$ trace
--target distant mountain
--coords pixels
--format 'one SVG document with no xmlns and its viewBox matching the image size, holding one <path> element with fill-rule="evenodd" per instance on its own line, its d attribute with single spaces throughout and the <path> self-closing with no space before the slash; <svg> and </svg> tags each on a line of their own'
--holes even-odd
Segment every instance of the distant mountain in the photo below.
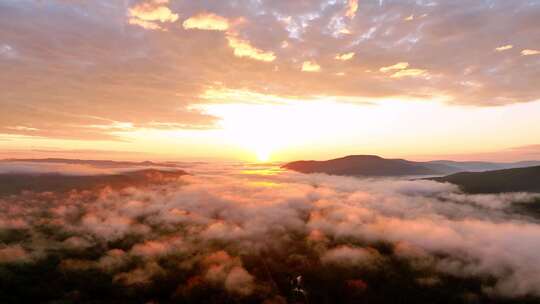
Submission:
<svg viewBox="0 0 540 304">
<path fill-rule="evenodd" d="M 442 160 L 423 162 L 418 162 L 401 159 L 387 159 L 373 155 L 352 155 L 350 156 L 324 161 L 295 161 L 281 166 L 284 168 L 304 173 L 323 173 L 335 175 L 364 176 L 394 176 L 417 175 L 444 175 L 467 171 L 485 171 L 536 166 L 540 166 L 540 161 L 526 161 L 510 163 L 502 163 L 471 161 L 460 162 L 456 161 Z"/>
<path fill-rule="evenodd" d="M 5 195 L 17 194 L 23 191 L 32 191 L 36 192 L 53 191 L 63 192 L 73 190 L 89 190 L 98 188 L 109 187 L 115 189 L 119 189 L 129 187 L 142 187 L 152 185 L 160 184 L 176 180 L 181 176 L 187 174 L 185 171 L 179 170 L 170 171 L 149 169 L 114 174 L 88 175 L 65 175 L 54 173 L 37 174 L 21 173 L 8 173 L 0 174 L 0 196 Z"/>
<path fill-rule="evenodd" d="M 51 163 L 77 165 L 90 165 L 96 167 L 108 168 L 123 167 L 130 167 L 134 166 L 145 167 L 166 167 L 171 168 L 178 167 L 178 165 L 174 163 L 166 162 L 165 163 L 148 161 L 139 162 L 123 161 L 101 160 L 90 160 L 74 159 L 54 158 L 32 159 L 18 159 L 15 158 L 11 159 L 0 160 L 0 162 L 19 162 L 42 163 Z"/>
<path fill-rule="evenodd" d="M 472 161 L 466 161 L 458 162 L 460 161 L 440 160 L 430 161 L 424 163 L 428 165 L 433 168 L 433 166 L 444 166 L 448 168 L 453 171 L 448 171 L 448 173 L 454 173 L 466 171 L 486 171 L 506 169 L 527 167 L 536 166 L 540 166 L 540 161 L 525 161 L 505 163 L 490 162 Z"/>
<path fill-rule="evenodd" d="M 422 163 L 409 161 L 401 159 L 387 159 L 372 155 L 354 155 L 325 161 L 297 161 L 286 164 L 281 167 L 304 173 L 323 173 L 335 175 L 368 176 L 395 176 L 418 175 L 436 175 L 444 172 L 439 171 L 443 165 L 437 165 L 439 170 L 427 166 Z"/>
<path fill-rule="evenodd" d="M 448 182 L 458 185 L 464 192 L 471 193 L 491 193 L 514 192 L 540 192 L 540 166 L 533 166 L 535 167 L 518 168 L 481 172 L 466 172 L 458 173 L 442 177 L 429 178 L 441 182 Z"/>
</svg>

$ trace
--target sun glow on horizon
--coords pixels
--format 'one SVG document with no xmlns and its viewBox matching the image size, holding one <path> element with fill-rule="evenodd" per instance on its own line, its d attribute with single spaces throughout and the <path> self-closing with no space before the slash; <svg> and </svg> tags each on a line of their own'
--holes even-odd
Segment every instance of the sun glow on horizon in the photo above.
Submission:
<svg viewBox="0 0 540 304">
<path fill-rule="evenodd" d="M 315 101 L 286 101 L 280 100 L 280 103 L 247 104 L 207 104 L 202 108 L 209 114 L 221 118 L 219 132 L 224 140 L 251 152 L 259 162 L 266 162 L 272 160 L 277 160 L 276 156 L 284 151 L 309 143 L 313 143 L 322 138 L 332 137 L 339 141 L 344 129 L 352 127 L 351 123 L 355 121 L 354 117 L 362 107 L 358 105 L 319 100 Z M 328 125 L 328 119 L 332 117 L 341 117 L 340 121 L 334 121 Z"/>
<path fill-rule="evenodd" d="M 211 137 L 215 137 L 230 145 L 245 151 L 248 157 L 259 162 L 280 161 L 297 158 L 313 158 L 313 155 L 328 153 L 329 146 L 335 155 L 359 153 L 399 154 L 394 152 L 397 145 L 403 148 L 398 152 L 402 155 L 412 154 L 419 150 L 435 154 L 448 150 L 452 143 L 474 142 L 476 151 L 501 145 L 509 135 L 498 124 L 500 117 L 527 116 L 540 106 L 540 102 L 509 106 L 504 108 L 496 107 L 473 108 L 445 103 L 443 97 L 439 100 L 433 99 L 428 103 L 423 100 L 400 98 L 364 100 L 357 100 L 340 97 L 323 97 L 307 100 L 266 95 L 261 99 L 255 97 L 252 92 L 235 91 L 234 96 L 229 96 L 231 92 L 220 98 L 219 90 L 206 100 L 226 99 L 230 102 L 208 103 L 202 105 L 198 108 L 208 114 L 219 118 L 218 129 L 211 131 Z M 479 144 L 476 139 L 481 133 L 471 131 L 478 122 L 489 127 L 504 137 L 482 135 L 485 140 Z M 251 103 L 242 102 L 244 93 Z M 521 139 L 513 133 L 512 138 L 517 141 Z"/>
<path fill-rule="evenodd" d="M 203 95 L 205 103 L 193 108 L 217 118 L 215 127 L 202 130 L 187 130 L 171 128 L 161 129 L 132 126 L 125 128 L 111 127 L 110 133 L 123 141 L 104 141 L 103 144 L 116 151 L 137 151 L 144 154 L 134 154 L 130 156 L 139 159 L 156 157 L 172 160 L 196 155 L 200 159 L 216 159 L 255 162 L 276 162 L 303 159 L 325 159 L 351 154 L 373 154 L 405 158 L 411 155 L 440 155 L 478 153 L 527 144 L 531 134 L 540 134 L 540 128 L 531 125 L 540 106 L 540 101 L 499 107 L 471 107 L 447 104 L 442 100 L 416 100 L 404 98 L 384 99 L 363 99 L 334 96 L 322 96 L 309 99 L 300 99 L 295 97 L 271 95 L 241 90 L 222 90 L 217 89 Z M 18 137 L 18 141 L 45 147 L 60 146 L 75 149 L 92 149 L 95 142 L 88 141 L 83 144 L 79 141 L 38 139 Z M 515 121 L 512 129 L 503 128 L 500 124 L 501 119 Z M 4 149 L 16 149 L 15 140 L 3 142 Z"/>
<path fill-rule="evenodd" d="M 262 148 L 260 149 L 256 149 L 256 154 L 258 161 L 262 162 L 266 162 L 270 160 L 271 152 L 266 150 Z"/>
</svg>

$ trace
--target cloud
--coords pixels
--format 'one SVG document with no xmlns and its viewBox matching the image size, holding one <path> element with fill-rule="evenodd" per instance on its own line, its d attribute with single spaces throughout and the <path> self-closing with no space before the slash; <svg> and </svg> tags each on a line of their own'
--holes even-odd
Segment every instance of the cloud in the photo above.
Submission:
<svg viewBox="0 0 540 304">
<path fill-rule="evenodd" d="M 348 18 L 353 19 L 356 15 L 356 13 L 358 9 L 358 0 L 348 0 L 347 5 L 347 10 L 345 14 Z"/>
<path fill-rule="evenodd" d="M 16 59 L 18 56 L 17 52 L 13 47 L 13 46 L 6 44 L 1 44 L 0 47 L 0 57 L 6 59 Z"/>
<path fill-rule="evenodd" d="M 183 24 L 184 29 L 197 29 L 201 30 L 222 31 L 228 31 L 231 25 L 227 18 L 211 13 L 201 13 L 191 17 L 185 20 Z"/>
<path fill-rule="evenodd" d="M 254 289 L 254 277 L 242 267 L 241 261 L 240 259 L 231 257 L 226 251 L 218 251 L 208 255 L 202 260 L 202 264 L 207 268 L 204 278 L 210 282 L 216 284 L 222 284 L 226 290 L 234 294 L 238 294 L 242 296 L 250 295 Z"/>
<path fill-rule="evenodd" d="M 17 263 L 30 261 L 30 256 L 28 252 L 23 248 L 19 245 L 12 245 L 10 246 L 1 246 L 0 249 L 0 264 L 7 263 Z"/>
<path fill-rule="evenodd" d="M 265 62 L 270 62 L 275 61 L 276 57 L 274 53 L 270 51 L 264 51 L 252 46 L 250 42 L 237 37 L 233 35 L 227 35 L 226 37 L 228 44 L 234 51 L 234 55 L 241 58 L 245 57 Z"/>
<path fill-rule="evenodd" d="M 237 293 L 244 296 L 250 295 L 253 291 L 254 278 L 243 268 L 238 266 L 231 269 L 226 278 L 224 283 L 226 290 L 231 291 L 229 292 Z"/>
<path fill-rule="evenodd" d="M 81 237 L 76 236 L 72 236 L 63 241 L 63 243 L 67 248 L 76 250 L 80 250 L 88 248 L 92 246 L 93 244 L 87 240 Z"/>
<path fill-rule="evenodd" d="M 481 161 L 504 162 L 513 162 L 517 160 L 528 161 L 532 159 L 540 159 L 540 145 L 536 144 L 537 145 L 531 145 L 507 148 L 500 150 L 491 151 L 487 152 L 482 152 L 466 154 L 456 154 L 438 155 L 437 158 L 448 159 L 452 159 L 457 161 L 461 160 L 465 161 L 473 159 Z M 426 158 L 427 159 L 433 159 L 434 156 Z"/>
<path fill-rule="evenodd" d="M 130 17 L 128 20 L 128 24 L 136 25 L 140 26 L 146 29 L 154 30 L 163 29 L 158 23 L 172 23 L 178 20 L 179 16 L 172 12 L 166 5 L 170 2 L 167 0 L 150 0 L 150 1 L 137 4 L 127 10 Z"/>
<path fill-rule="evenodd" d="M 422 76 L 426 77 L 429 75 L 427 71 L 426 70 L 418 69 L 404 69 L 399 71 L 398 71 L 391 75 L 391 78 L 395 78 L 412 77 L 418 77 Z"/>
<path fill-rule="evenodd" d="M 145 29 L 152 30 L 163 30 L 163 28 L 158 24 L 154 22 L 146 21 L 141 19 L 135 18 L 130 18 L 128 21 L 128 23 L 132 25 L 136 25 L 141 27 Z"/>
<path fill-rule="evenodd" d="M 228 42 L 228 46 L 233 49 L 234 56 L 241 58 L 245 57 L 264 62 L 273 62 L 276 58 L 274 52 L 268 51 L 264 51 L 255 47 L 248 41 L 239 37 L 237 31 L 233 29 L 233 25 L 237 25 L 244 22 L 241 18 L 231 23 L 227 18 L 210 13 L 202 13 L 195 16 L 191 17 L 184 21 L 183 25 L 184 29 L 194 29 L 214 31 L 223 31 Z"/>
<path fill-rule="evenodd" d="M 149 284 L 155 276 L 164 275 L 165 271 L 158 263 L 154 262 L 149 262 L 143 266 L 135 269 L 131 271 L 117 274 L 114 278 L 114 281 L 126 285 L 142 285 Z"/>
<path fill-rule="evenodd" d="M 139 0 L 128 3 L 97 1 L 12 1 L 0 10 L 0 57 L 5 73 L 0 73 L 0 82 L 11 90 L 1 90 L 0 133 L 20 137 L 36 146 L 44 139 L 77 139 L 91 141 L 123 141 L 127 148 L 131 136 L 166 130 L 205 130 L 216 128 L 219 119 L 196 110 L 204 101 L 198 97 L 211 84 L 222 83 L 231 88 L 240 88 L 275 96 L 295 96 L 299 101 L 315 95 L 327 98 L 384 99 L 400 96 L 400 102 L 421 98 L 431 101 L 443 95 L 448 103 L 484 106 L 506 105 L 534 101 L 540 97 L 537 81 L 539 67 L 518 56 L 508 56 L 501 60 L 499 51 L 489 51 L 501 46 L 501 37 L 511 37 L 513 47 L 530 45 L 530 37 L 539 36 L 538 8 L 525 0 L 471 3 L 463 0 L 434 4 L 403 1 L 395 4 L 383 3 L 383 10 L 377 1 L 362 3 L 353 20 L 344 15 L 349 6 L 348 1 L 251 1 L 244 6 L 225 1 L 219 3 Z M 279 58 L 279 69 L 261 75 L 261 61 L 241 63 L 230 58 L 233 51 L 228 41 L 196 30 L 187 31 L 177 24 L 203 15 L 212 20 L 206 25 L 223 29 L 228 23 L 228 29 L 220 32 L 259 50 L 255 56 L 262 59 Z M 425 70 L 438 77 L 421 83 L 417 89 L 411 91 L 409 82 L 362 71 L 374 71 L 397 62 L 409 62 L 413 68 Z M 294 67 L 302 62 L 302 58 L 307 58 L 325 68 L 307 78 Z M 350 60 L 344 68 L 333 58 L 343 52 L 361 52 L 363 60 Z M 332 82 L 336 72 L 342 72 L 355 77 L 342 77 L 339 82 Z M 118 124 L 133 124 L 133 131 L 121 130 Z M 411 15 L 421 22 L 403 22 L 404 18 Z M 280 48 L 283 41 L 288 41 L 288 48 Z M 236 71 L 234 79 L 229 76 L 231 69 Z M 155 30 L 140 31 L 140 26 Z M 242 25 L 234 23 L 240 19 L 245 20 Z M 33 20 L 30 25 L 21 20 Z M 345 29 L 353 35 L 343 35 Z M 471 86 L 472 82 L 483 86 Z"/>
<path fill-rule="evenodd" d="M 179 30 L 170 24 L 177 14 L 163 15 L 150 14 L 153 8 L 167 5 L 159 1 L 133 1 L 128 9 L 123 2 L 107 3 L 100 1 L 83 4 L 79 1 L 55 1 L 48 3 L 31 3 L 10 5 L 1 10 L 2 30 L 9 24 L 11 29 L 2 31 L 1 36 L 17 39 L 17 44 L 8 43 L 19 55 L 8 65 L 24 63 L 25 69 L 17 69 L 17 73 L 9 79 L 0 74 L 1 82 L 13 88 L 12 93 L 1 92 L 2 107 L 0 133 L 12 135 L 30 141 L 48 139 L 75 139 L 93 141 L 105 140 L 112 141 L 126 140 L 125 133 L 154 130 L 193 128 L 197 129 L 210 127 L 214 119 L 194 110 L 189 110 L 188 105 L 202 84 L 193 82 L 193 66 L 199 64 L 200 60 L 188 60 L 190 67 L 184 64 L 182 69 L 189 69 L 191 77 L 184 77 L 182 84 L 174 79 L 181 69 L 171 68 L 170 61 L 179 54 L 166 55 L 162 52 L 172 46 L 172 41 L 164 39 L 161 47 L 155 47 L 154 35 L 168 35 Z M 130 18 L 135 22 L 156 28 L 160 27 L 169 31 L 145 31 L 144 35 L 136 27 L 126 26 Z M 28 28 L 16 20 L 21 18 L 31 18 L 35 22 Z M 54 39 L 48 39 L 37 33 L 41 31 L 54 32 Z M 16 80 L 26 79 L 27 90 L 23 90 Z M 134 127 L 128 131 L 118 126 L 130 124 Z M 148 107 L 143 100 L 152 101 L 154 106 Z M 65 101 L 78 99 L 77 105 Z M 17 101 L 27 100 L 28 104 L 24 106 Z M 185 98 L 178 96 L 179 90 L 185 94 Z M 128 66 L 132 69 L 129 75 L 125 73 Z M 161 55 L 168 59 L 155 61 Z M 118 81 L 103 81 L 103 78 L 114 79 Z M 46 77 L 54 71 L 55 77 Z M 49 81 L 40 81 L 45 76 Z M 12 128 L 20 125 L 26 128 Z M 34 43 L 42 48 L 33 47 Z"/>
<path fill-rule="evenodd" d="M 39 131 L 39 129 L 30 127 L 22 126 L 15 126 L 11 127 L 6 127 L 9 129 L 20 131 Z"/>
<path fill-rule="evenodd" d="M 521 54 L 524 56 L 536 55 L 540 54 L 540 51 L 531 49 L 525 49 L 521 51 Z"/>
<path fill-rule="evenodd" d="M 14 159 L 0 160 L 0 174 L 25 175 L 37 176 L 46 174 L 49 175 L 76 176 L 87 176 L 102 177 L 106 175 L 128 175 L 147 170 L 155 170 L 162 173 L 175 172 L 178 168 L 176 164 L 168 163 L 140 162 L 119 162 L 111 161 L 67 159 L 58 158 L 58 159 L 53 158 L 51 159 Z M 159 176 L 148 176 L 157 180 Z M 91 184 L 91 178 L 86 181 Z M 97 177 L 94 182 L 98 180 Z"/>
<path fill-rule="evenodd" d="M 519 299 L 524 296 L 540 296 L 540 275 L 537 240 L 540 235 L 540 227 L 535 219 L 515 212 L 516 202 L 534 202 L 539 195 L 523 193 L 483 195 L 464 194 L 454 185 L 422 180 L 382 179 L 364 179 L 317 174 L 309 175 L 278 171 L 273 174 L 248 174 L 235 165 L 193 166 L 194 174 L 173 182 L 155 185 L 138 185 L 118 190 L 105 186 L 94 191 L 26 193 L 0 197 L 0 241 L 9 243 L 0 248 L 0 264 L 23 263 L 30 269 L 42 267 L 42 263 L 52 263 L 47 256 L 60 253 L 60 260 L 52 266 L 50 277 L 88 273 L 108 275 L 117 284 L 125 285 L 126 291 L 119 291 L 125 298 L 139 286 L 152 290 L 158 282 L 176 282 L 159 287 L 163 292 L 188 297 L 200 287 L 207 290 L 209 296 L 220 290 L 230 297 L 254 297 L 259 301 L 279 296 L 271 280 L 285 280 L 284 273 L 308 275 L 311 281 L 324 277 L 321 273 L 334 273 L 334 281 L 318 286 L 330 292 L 335 284 L 351 284 L 369 293 L 372 278 L 378 278 L 388 271 L 399 273 L 393 280 L 400 277 L 399 270 L 388 266 L 400 262 L 411 267 L 410 279 L 422 286 L 443 286 L 454 283 L 445 279 L 448 275 L 476 282 L 481 290 L 466 284 L 464 290 L 495 299 L 500 296 Z M 363 284 L 351 282 L 368 271 L 371 276 L 362 277 Z M 388 293 L 395 281 L 382 289 Z M 304 288 L 315 288 L 310 283 Z"/>
<path fill-rule="evenodd" d="M 118 249 L 112 249 L 105 252 L 104 256 L 101 256 L 97 262 L 96 267 L 106 272 L 110 272 L 114 273 L 120 269 L 120 268 L 125 266 L 126 262 L 126 254 L 124 250 Z"/>
<path fill-rule="evenodd" d="M 335 57 L 335 59 L 343 61 L 346 61 L 352 59 L 355 55 L 355 53 L 353 52 L 347 52 L 349 53 L 337 54 Z"/>
<path fill-rule="evenodd" d="M 327 251 L 324 255 L 321 256 L 321 261 L 324 263 L 334 264 L 345 267 L 357 266 L 364 267 L 368 267 L 372 266 L 375 261 L 379 258 L 379 254 L 376 250 L 368 248 L 369 249 L 361 248 L 352 248 L 348 246 L 341 246 Z"/>
<path fill-rule="evenodd" d="M 513 45 L 509 44 L 507 45 L 506 45 L 495 48 L 496 51 L 500 52 L 512 49 L 513 47 Z"/>
<path fill-rule="evenodd" d="M 393 65 L 384 67 L 382 67 L 378 70 L 384 73 L 391 71 L 397 70 L 401 70 L 406 69 L 409 67 L 409 63 L 407 62 L 400 62 Z"/>
<path fill-rule="evenodd" d="M 134 245 L 130 251 L 130 253 L 136 256 L 147 257 L 146 258 L 163 256 L 170 253 L 180 251 L 182 246 L 182 239 L 178 237 L 174 237 L 161 240 L 150 240 L 143 243 Z"/>
<path fill-rule="evenodd" d="M 400 62 L 393 65 L 379 68 L 381 69 L 378 70 L 384 73 L 386 73 L 392 71 L 396 71 L 389 77 L 393 78 L 414 77 L 429 77 L 429 73 L 425 70 L 421 69 L 409 69 L 409 63 L 407 62 Z"/>
<path fill-rule="evenodd" d="M 319 72 L 321 69 L 320 65 L 313 61 L 304 61 L 302 64 L 302 68 L 300 69 L 304 72 Z"/>
<path fill-rule="evenodd" d="M 337 33 L 339 34 L 348 35 L 353 33 L 347 28 L 343 28 L 339 29 Z"/>
</svg>

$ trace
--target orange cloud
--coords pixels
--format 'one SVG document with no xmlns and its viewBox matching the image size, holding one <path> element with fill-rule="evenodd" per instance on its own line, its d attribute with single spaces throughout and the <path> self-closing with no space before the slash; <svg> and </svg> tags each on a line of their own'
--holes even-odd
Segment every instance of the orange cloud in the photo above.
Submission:
<svg viewBox="0 0 540 304">
<path fill-rule="evenodd" d="M 352 59 L 355 55 L 355 53 L 353 52 L 348 52 L 350 53 L 338 54 L 335 57 L 335 59 L 343 61 L 346 61 Z"/>
<path fill-rule="evenodd" d="M 237 57 L 246 57 L 261 61 L 269 62 L 274 61 L 276 57 L 274 53 L 270 51 L 264 51 L 257 48 L 251 45 L 249 41 L 241 39 L 233 35 L 227 35 L 226 37 L 228 41 L 229 46 L 234 49 L 234 55 Z"/>
<path fill-rule="evenodd" d="M 320 65 L 315 62 L 311 61 L 306 61 L 302 63 L 302 68 L 301 70 L 305 72 L 319 72 L 321 68 Z"/>
<path fill-rule="evenodd" d="M 139 26 L 145 29 L 152 30 L 163 30 L 163 28 L 158 24 L 154 22 L 145 21 L 137 18 L 129 18 L 128 22 L 130 25 L 134 25 Z"/>
<path fill-rule="evenodd" d="M 184 29 L 193 29 L 213 31 L 224 31 L 229 45 L 234 51 L 234 55 L 241 58 L 245 57 L 261 61 L 269 62 L 274 61 L 276 57 L 274 53 L 270 51 L 264 51 L 252 46 L 250 42 L 246 40 L 237 37 L 237 33 L 233 28 L 233 26 L 243 22 L 245 20 L 241 18 L 233 22 L 224 17 L 211 13 L 203 13 L 190 17 L 183 22 Z"/>
<path fill-rule="evenodd" d="M 395 78 L 412 77 L 428 76 L 428 74 L 426 70 L 420 69 L 405 69 L 398 71 L 391 75 L 391 78 Z"/>
<path fill-rule="evenodd" d="M 11 246 L 4 246 L 0 247 L 0 263 L 14 263 L 27 261 L 31 258 L 29 254 L 24 248 L 19 245 L 13 245 Z"/>
<path fill-rule="evenodd" d="M 496 51 L 500 52 L 512 49 L 513 47 L 513 45 L 506 45 L 502 46 L 495 48 Z"/>
<path fill-rule="evenodd" d="M 202 13 L 195 16 L 190 17 L 183 22 L 184 29 L 197 29 L 201 30 L 222 31 L 227 31 L 231 25 L 228 19 L 224 17 L 210 13 Z"/>
<path fill-rule="evenodd" d="M 525 49 L 521 51 L 521 53 L 523 56 L 536 55 L 540 54 L 540 51 L 531 49 Z"/>
<path fill-rule="evenodd" d="M 408 68 L 409 64 L 408 62 L 400 62 L 393 65 L 385 67 L 381 67 L 379 70 L 384 73 L 394 70 L 400 70 Z"/>
<path fill-rule="evenodd" d="M 136 25 L 146 29 L 155 30 L 161 30 L 163 29 L 158 23 L 174 22 L 178 20 L 179 16 L 175 14 L 165 5 L 169 3 L 169 0 L 154 0 L 142 3 L 134 6 L 128 9 L 129 16 L 128 23 L 132 25 Z"/>
<path fill-rule="evenodd" d="M 351 32 L 348 28 L 342 28 L 340 29 L 339 29 L 337 33 L 340 34 L 344 35 L 348 35 L 352 33 Z"/>
<path fill-rule="evenodd" d="M 358 9 L 358 0 L 348 0 L 348 4 L 346 13 L 344 14 L 351 19 L 354 18 Z"/>
<path fill-rule="evenodd" d="M 400 62 L 393 65 L 385 67 L 380 68 L 379 71 L 386 73 L 392 71 L 396 71 L 389 77 L 393 78 L 414 77 L 421 77 L 421 76 L 425 77 L 429 76 L 429 74 L 426 70 L 420 69 L 409 69 L 409 63 L 407 62 Z"/>
</svg>

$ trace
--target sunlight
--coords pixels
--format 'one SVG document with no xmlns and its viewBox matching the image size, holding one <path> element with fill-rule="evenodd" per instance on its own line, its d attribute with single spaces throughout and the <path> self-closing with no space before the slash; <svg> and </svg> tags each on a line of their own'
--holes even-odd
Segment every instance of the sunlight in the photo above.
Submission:
<svg viewBox="0 0 540 304">
<path fill-rule="evenodd" d="M 322 97 L 315 99 L 302 100 L 266 95 L 260 100 L 254 98 L 252 104 L 236 103 L 236 99 L 255 97 L 252 92 L 246 92 L 246 97 L 239 91 L 235 91 L 235 96 L 226 103 L 201 104 L 198 108 L 208 114 L 219 118 L 219 129 L 212 135 L 233 146 L 244 150 L 251 155 L 250 160 L 261 162 L 282 160 L 288 158 L 297 151 L 309 151 L 313 154 L 324 154 L 327 149 L 320 148 L 330 145 L 334 151 L 349 149 L 354 146 L 357 152 L 377 150 L 381 153 L 396 153 L 394 147 L 399 144 L 402 148 L 400 154 L 411 154 L 419 150 L 431 153 L 449 150 L 450 143 L 470 142 L 470 151 L 485 149 L 508 142 L 508 137 L 517 142 L 525 140 L 528 132 L 509 134 L 503 137 L 487 132 L 483 132 L 483 148 L 475 141 L 479 131 L 471 132 L 476 124 L 480 122 L 491 130 L 497 130 L 498 135 L 511 131 L 500 128 L 499 119 L 501 115 L 508 117 L 520 116 L 526 117 L 538 112 L 540 102 L 507 106 L 503 108 L 488 107 L 484 108 L 472 108 L 464 106 L 445 104 L 443 96 L 438 99 L 433 98 L 429 103 L 424 100 L 402 97 L 346 102 L 338 97 Z M 527 119 L 522 123 L 516 123 L 515 128 L 531 130 L 531 125 L 526 126 Z"/>
<path fill-rule="evenodd" d="M 265 150 L 267 149 L 259 148 L 261 149 L 256 149 L 256 154 L 258 161 L 262 162 L 266 162 L 270 160 L 270 157 L 271 151 Z"/>
<path fill-rule="evenodd" d="M 290 99 L 269 95 L 262 95 L 254 101 L 262 101 L 262 103 L 247 104 L 243 103 L 236 103 L 236 99 L 254 97 L 254 93 L 235 91 L 233 99 L 234 103 L 219 103 L 205 104 L 198 108 L 209 114 L 220 118 L 219 126 L 223 140 L 247 150 L 253 154 L 257 161 L 264 162 L 271 160 L 276 153 L 323 138 L 331 138 L 338 141 L 357 119 L 359 112 L 366 108 L 361 104 L 342 103 L 327 99 L 301 100 Z M 212 91 L 214 98 L 229 98 L 230 92 L 224 92 L 224 96 L 220 96 L 216 91 Z M 333 120 L 332 117 L 340 117 L 340 120 Z"/>
</svg>

